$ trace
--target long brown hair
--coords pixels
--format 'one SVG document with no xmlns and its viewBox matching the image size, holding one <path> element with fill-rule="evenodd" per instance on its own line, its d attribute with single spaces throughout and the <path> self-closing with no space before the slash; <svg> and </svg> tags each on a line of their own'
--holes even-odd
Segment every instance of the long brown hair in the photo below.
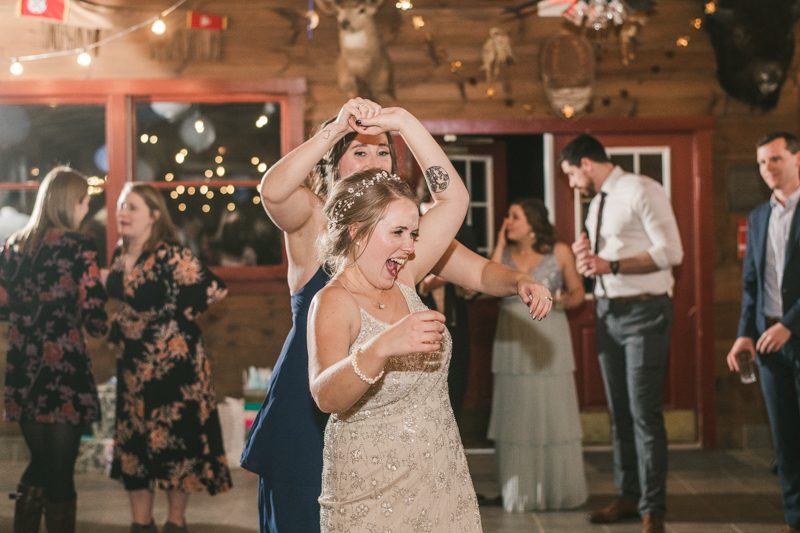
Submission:
<svg viewBox="0 0 800 533">
<path fill-rule="evenodd" d="M 402 181 L 380 169 L 370 169 L 351 174 L 335 184 L 324 207 L 324 212 L 329 222 L 327 230 L 319 236 L 319 255 L 320 261 L 332 276 L 341 272 L 348 263 L 355 259 L 356 242 L 369 240 L 377 224 L 383 217 L 389 204 L 395 200 L 405 198 L 418 205 L 416 194 L 408 182 Z M 358 230 L 351 236 L 350 229 L 355 224 Z M 368 186 L 363 186 L 364 182 L 371 182 Z"/>
<path fill-rule="evenodd" d="M 81 173 L 66 166 L 56 166 L 43 179 L 38 191 L 31 217 L 27 224 L 9 237 L 8 242 L 24 255 L 29 255 L 47 231 L 51 229 L 56 229 L 66 231 L 76 231 L 80 221 L 75 221 L 75 207 L 88 193 L 87 178 Z"/>
<path fill-rule="evenodd" d="M 533 197 L 526 197 L 514 201 L 509 205 L 517 205 L 522 209 L 529 224 L 530 224 L 535 235 L 534 241 L 532 246 L 533 250 L 540 254 L 545 254 L 552 251 L 556 241 L 554 233 L 554 226 L 549 222 L 548 215 L 548 210 L 541 199 Z"/>
<path fill-rule="evenodd" d="M 340 162 L 352 142 L 358 134 L 354 131 L 346 135 L 333 146 L 329 150 L 317 164 L 307 178 L 305 184 L 309 189 L 322 199 L 326 198 L 333 187 L 342 177 L 340 173 Z M 392 162 L 391 174 L 397 174 L 396 151 L 392 136 L 389 132 L 385 133 Z M 338 117 L 332 117 L 321 124 L 317 131 L 322 131 Z"/>
<path fill-rule="evenodd" d="M 130 193 L 134 193 L 142 198 L 150 211 L 150 216 L 155 216 L 154 211 L 159 213 L 152 226 L 150 236 L 143 246 L 143 253 L 155 250 L 162 241 L 168 244 L 181 244 L 177 230 L 169 214 L 164 197 L 156 188 L 148 184 L 128 182 L 123 189 L 118 200 L 118 210 L 120 200 Z M 122 236 L 121 243 L 123 252 L 127 252 L 129 245 L 129 238 Z"/>
</svg>

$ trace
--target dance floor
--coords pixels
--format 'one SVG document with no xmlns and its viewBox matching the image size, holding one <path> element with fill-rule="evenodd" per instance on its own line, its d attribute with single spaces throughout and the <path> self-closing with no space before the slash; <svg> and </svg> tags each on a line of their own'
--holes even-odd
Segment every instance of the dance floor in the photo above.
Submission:
<svg viewBox="0 0 800 533">
<path fill-rule="evenodd" d="M 778 533 L 783 523 L 778 478 L 769 471 L 773 453 L 767 450 L 749 451 L 744 450 L 708 451 L 693 449 L 670 450 L 666 529 L 670 533 Z M 496 506 L 481 507 L 484 533 L 640 533 L 641 522 L 632 521 L 611 525 L 592 525 L 585 521 L 586 511 L 605 505 L 614 494 L 612 459 L 609 450 L 587 450 L 584 455 L 590 494 L 589 502 L 578 510 L 509 514 Z M 233 472 L 234 488 L 227 493 L 212 497 L 202 494 L 192 495 L 188 512 L 190 533 L 248 533 L 257 531 L 256 477 L 238 468 Z M 127 497 L 119 483 L 99 474 L 79 474 L 77 478 L 78 502 L 78 533 L 127 533 L 130 519 Z M 0 532 L 12 532 L 13 502 L 4 495 L 13 491 L 25 465 L 23 461 L 0 461 Z M 498 494 L 493 454 L 477 452 L 468 455 L 476 490 L 490 499 Z M 155 514 L 158 522 L 163 523 L 166 511 L 164 495 L 157 495 Z"/>
</svg>

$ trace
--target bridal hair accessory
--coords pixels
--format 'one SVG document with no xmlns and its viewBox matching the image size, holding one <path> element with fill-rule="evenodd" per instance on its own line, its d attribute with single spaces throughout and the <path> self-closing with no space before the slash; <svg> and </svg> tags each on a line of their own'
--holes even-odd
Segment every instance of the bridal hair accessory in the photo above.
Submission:
<svg viewBox="0 0 800 533">
<path fill-rule="evenodd" d="M 350 361 L 354 370 L 355 374 L 362 380 L 367 383 L 371 385 L 375 384 L 384 374 L 383 368 L 380 373 L 374 378 L 369 378 L 361 372 L 357 365 L 356 356 L 363 351 L 360 345 L 350 356 Z"/>
<path fill-rule="evenodd" d="M 360 184 L 355 188 L 348 188 L 349 196 L 340 200 L 334 205 L 333 214 L 333 218 L 329 219 L 328 226 L 328 231 L 333 231 L 338 223 L 342 221 L 346 212 L 355 202 L 355 198 L 361 196 L 366 189 L 382 180 L 400 181 L 399 176 L 383 171 L 371 178 L 362 180 Z"/>
</svg>

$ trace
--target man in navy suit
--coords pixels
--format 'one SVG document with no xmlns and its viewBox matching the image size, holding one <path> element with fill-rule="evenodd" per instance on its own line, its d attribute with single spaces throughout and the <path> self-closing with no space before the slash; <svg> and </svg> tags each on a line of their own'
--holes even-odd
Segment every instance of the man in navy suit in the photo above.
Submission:
<svg viewBox="0 0 800 533">
<path fill-rule="evenodd" d="M 761 385 L 768 413 L 776 452 L 786 524 L 780 533 L 800 533 L 800 211 L 797 207 L 800 196 L 800 156 L 797 136 L 784 132 L 775 132 L 765 135 L 757 144 L 757 158 L 761 176 L 773 192 L 769 201 L 757 207 L 749 214 L 747 242 L 743 268 L 743 287 L 742 308 L 737 338 L 726 359 L 731 370 L 738 371 L 737 352 L 748 351 L 752 360 L 757 360 L 760 369 Z"/>
</svg>

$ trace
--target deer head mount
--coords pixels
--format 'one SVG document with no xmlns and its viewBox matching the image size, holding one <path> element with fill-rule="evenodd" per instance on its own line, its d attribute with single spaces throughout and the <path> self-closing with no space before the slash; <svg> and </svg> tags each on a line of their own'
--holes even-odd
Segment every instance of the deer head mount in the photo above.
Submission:
<svg viewBox="0 0 800 533">
<path fill-rule="evenodd" d="M 381 41 L 375 21 L 375 15 L 382 4 L 384 0 L 316 0 L 316 4 L 321 12 L 330 15 L 335 15 L 338 25 L 340 53 L 336 66 L 339 88 L 350 97 L 360 96 L 374 100 L 382 104 L 394 102 L 393 65 Z"/>
</svg>

